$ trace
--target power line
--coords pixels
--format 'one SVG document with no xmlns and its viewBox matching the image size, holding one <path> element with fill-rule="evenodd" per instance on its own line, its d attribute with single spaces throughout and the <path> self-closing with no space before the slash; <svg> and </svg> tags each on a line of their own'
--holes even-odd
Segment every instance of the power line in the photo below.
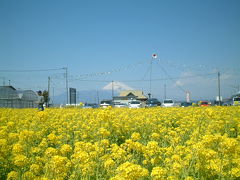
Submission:
<svg viewBox="0 0 240 180">
<path fill-rule="evenodd" d="M 111 75 L 109 74 L 120 72 L 129 70 L 137 67 L 138 66 L 146 63 L 145 59 L 144 61 L 140 61 L 136 63 L 127 65 L 123 67 L 118 68 L 103 72 L 99 72 L 86 74 L 76 75 L 74 79 L 75 80 L 85 79 L 86 78 L 93 77 L 107 75 Z"/>
<path fill-rule="evenodd" d="M 160 81 L 167 80 L 182 79 L 186 79 L 198 77 L 210 76 L 211 75 L 216 75 L 216 73 L 209 73 L 207 74 L 201 74 L 189 76 L 182 77 L 178 77 L 162 78 L 152 79 L 152 81 Z M 80 81 L 85 82 L 83 81 L 90 82 L 110 82 L 113 80 L 87 80 L 79 79 L 75 79 L 73 80 L 69 80 L 72 81 Z M 149 82 L 149 79 L 144 80 L 142 79 L 138 80 L 119 80 L 117 81 L 124 82 Z"/>
<path fill-rule="evenodd" d="M 52 69 L 34 69 L 26 70 L 28 69 L 23 70 L 17 69 L 19 70 L 15 69 L 17 70 L 0 70 L 0 72 L 36 72 L 51 71 L 62 70 L 65 68 L 54 68 Z"/>
<path fill-rule="evenodd" d="M 143 81 L 149 72 L 151 68 L 151 66 L 149 66 L 142 79 Z M 148 79 L 148 81 L 149 81 L 149 80 Z"/>
<path fill-rule="evenodd" d="M 110 82 L 113 80 L 91 80 L 77 79 L 71 79 L 73 80 L 69 80 L 69 82 L 78 81 L 80 81 L 85 82 L 83 81 L 90 82 Z"/>
<path fill-rule="evenodd" d="M 171 77 L 163 67 L 159 64 L 158 64 L 162 70 L 168 77 L 168 78 L 174 82 L 175 83 L 176 83 L 173 79 L 172 77 L 171 79 Z M 183 87 L 176 84 L 177 87 L 184 92 L 186 92 L 186 91 Z"/>
</svg>

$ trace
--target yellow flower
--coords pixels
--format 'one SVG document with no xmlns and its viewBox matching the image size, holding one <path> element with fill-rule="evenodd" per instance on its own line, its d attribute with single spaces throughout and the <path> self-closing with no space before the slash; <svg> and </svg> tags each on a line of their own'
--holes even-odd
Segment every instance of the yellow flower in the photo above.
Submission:
<svg viewBox="0 0 240 180">
<path fill-rule="evenodd" d="M 149 173 L 147 169 L 143 168 L 139 165 L 128 162 L 121 164 L 117 169 L 116 171 L 117 175 L 117 176 L 122 177 L 126 179 L 132 180 L 137 179 L 144 178 L 142 177 L 147 177 Z"/>
<path fill-rule="evenodd" d="M 35 154 L 39 154 L 41 151 L 42 150 L 38 147 L 32 147 L 31 150 L 32 153 Z"/>
<path fill-rule="evenodd" d="M 36 175 L 38 175 L 40 173 L 41 169 L 41 167 L 37 164 L 32 164 L 30 167 L 30 171 Z"/>
<path fill-rule="evenodd" d="M 44 137 L 39 145 L 40 148 L 47 148 L 48 146 L 47 139 L 45 138 Z"/>
<path fill-rule="evenodd" d="M 157 133 L 152 133 L 151 136 L 151 138 L 155 139 L 153 140 L 158 140 L 160 137 L 161 136 Z"/>
<path fill-rule="evenodd" d="M 53 133 L 52 133 L 48 135 L 47 138 L 48 142 L 53 144 L 57 144 L 58 140 L 58 137 Z"/>
<path fill-rule="evenodd" d="M 133 141 L 137 141 L 141 139 L 141 135 L 138 133 L 134 132 L 131 136 L 131 138 Z"/>
<path fill-rule="evenodd" d="M 187 180 L 194 180 L 194 178 L 190 176 L 188 176 L 184 179 Z"/>
<path fill-rule="evenodd" d="M 15 171 L 10 171 L 12 172 L 8 173 L 7 178 L 7 180 L 18 180 L 19 178 L 19 173 Z"/>
<path fill-rule="evenodd" d="M 8 136 L 9 142 L 13 143 L 18 141 L 19 139 L 19 134 L 17 133 L 9 133 Z"/>
<path fill-rule="evenodd" d="M 67 173 L 71 167 L 71 164 L 69 160 L 65 157 L 60 156 L 56 155 L 57 156 L 53 156 L 50 161 L 46 166 L 46 171 L 49 172 L 49 177 L 58 178 L 63 178 L 63 179 L 67 177 Z"/>
<path fill-rule="evenodd" d="M 181 157 L 180 156 L 175 154 L 175 155 L 172 156 L 172 160 L 177 161 L 179 162 L 181 159 Z"/>
<path fill-rule="evenodd" d="M 19 154 L 23 153 L 24 149 L 24 148 L 21 144 L 17 143 L 18 144 L 14 144 L 12 150 L 13 154 Z"/>
<path fill-rule="evenodd" d="M 109 169 L 109 168 L 113 168 L 115 165 L 115 163 L 113 159 L 110 158 L 108 159 L 104 162 L 104 168 Z"/>
<path fill-rule="evenodd" d="M 25 167 L 28 163 L 28 158 L 26 156 L 22 155 L 17 155 L 14 159 L 14 164 L 17 166 L 21 167 Z"/>
<path fill-rule="evenodd" d="M 108 147 L 110 143 L 108 139 L 103 139 L 102 141 L 101 139 L 101 144 L 106 147 Z"/>
<path fill-rule="evenodd" d="M 45 152 L 45 156 L 48 158 L 49 158 L 53 156 L 58 155 L 58 150 L 54 148 L 50 147 L 51 148 L 47 148 Z"/>
<path fill-rule="evenodd" d="M 60 152 L 64 155 L 66 155 L 72 151 L 72 147 L 70 145 L 66 144 L 62 145 L 62 146 L 60 150 Z"/>
<path fill-rule="evenodd" d="M 154 180 L 158 180 L 165 179 L 165 178 L 167 174 L 167 170 L 161 167 L 155 167 L 152 169 L 151 176 Z"/>
<path fill-rule="evenodd" d="M 23 179 L 29 180 L 34 179 L 36 179 L 36 177 L 32 172 L 28 171 L 23 174 Z"/>
<path fill-rule="evenodd" d="M 224 179 L 240 179 L 240 137 L 238 133 L 240 126 L 240 107 L 222 107 L 160 108 L 120 109 L 82 109 L 77 107 L 67 108 L 48 108 L 43 112 L 31 109 L 14 109 L 0 108 L 0 177 L 11 179 L 35 179 L 39 180 L 56 179 L 109 179 L 165 179 L 183 179 L 190 180 L 195 178 L 202 179 L 213 179 L 217 177 Z M 148 170 L 151 170 L 149 178 Z"/>
<path fill-rule="evenodd" d="M 230 172 L 232 177 L 237 178 L 239 178 L 240 176 L 240 167 L 236 167 L 238 168 L 232 168 Z"/>
<path fill-rule="evenodd" d="M 110 133 L 107 129 L 103 128 L 99 128 L 98 134 L 104 136 L 102 137 L 107 137 L 111 134 Z"/>
<path fill-rule="evenodd" d="M 145 165 L 149 163 L 148 162 L 147 160 L 143 160 L 143 162 L 141 162 Z"/>
<path fill-rule="evenodd" d="M 0 139 L 0 157 L 3 156 L 7 155 L 8 151 L 8 143 L 6 139 Z"/>
</svg>

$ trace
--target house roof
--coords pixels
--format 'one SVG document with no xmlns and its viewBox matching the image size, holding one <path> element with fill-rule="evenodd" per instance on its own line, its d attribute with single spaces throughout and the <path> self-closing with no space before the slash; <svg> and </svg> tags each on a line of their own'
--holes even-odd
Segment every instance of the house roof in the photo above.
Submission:
<svg viewBox="0 0 240 180">
<path fill-rule="evenodd" d="M 0 99 L 17 99 L 18 97 L 18 93 L 17 95 L 16 89 L 11 86 L 0 86 Z"/>
<path fill-rule="evenodd" d="M 31 101 L 36 101 L 38 98 L 38 96 L 34 91 L 30 90 L 17 90 L 12 86 L 0 86 L 0 99 L 19 99 Z"/>
<path fill-rule="evenodd" d="M 10 86 L 0 86 L 0 88 L 4 88 L 2 89 L 6 88 L 4 89 L 9 88 L 15 90 L 16 90 L 13 86 L 9 85 Z"/>
<path fill-rule="evenodd" d="M 126 91 L 121 91 L 120 94 L 120 96 L 137 96 L 138 99 L 147 99 L 147 98 L 143 93 L 143 91 L 137 90 L 124 90 Z"/>
</svg>

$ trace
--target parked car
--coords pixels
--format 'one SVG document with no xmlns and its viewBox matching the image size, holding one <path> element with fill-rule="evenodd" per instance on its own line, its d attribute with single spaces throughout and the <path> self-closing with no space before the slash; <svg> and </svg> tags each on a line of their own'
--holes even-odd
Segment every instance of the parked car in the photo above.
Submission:
<svg viewBox="0 0 240 180">
<path fill-rule="evenodd" d="M 187 107 L 192 106 L 192 103 L 190 102 L 181 102 L 181 105 L 179 106 L 183 107 Z"/>
<path fill-rule="evenodd" d="M 146 107 L 154 107 L 161 106 L 161 102 L 157 99 L 155 98 L 151 98 L 147 100 L 146 103 Z"/>
<path fill-rule="evenodd" d="M 231 100 L 226 100 L 228 101 L 225 101 L 221 104 L 224 106 L 232 106 L 233 105 L 233 101 Z"/>
<path fill-rule="evenodd" d="M 240 105 L 240 97 L 234 97 L 233 100 L 233 105 L 235 106 Z"/>
<path fill-rule="evenodd" d="M 100 103 L 100 107 L 106 108 L 107 107 L 112 106 L 112 100 L 102 100 Z"/>
<path fill-rule="evenodd" d="M 204 107 L 210 106 L 211 105 L 209 101 L 200 101 L 199 104 L 199 106 Z"/>
<path fill-rule="evenodd" d="M 173 107 L 174 105 L 174 101 L 171 99 L 165 99 L 162 104 L 162 107 Z"/>
<path fill-rule="evenodd" d="M 88 103 L 84 104 L 85 105 L 81 108 L 98 108 L 98 105 L 94 103 L 90 104 L 92 103 Z"/>
<path fill-rule="evenodd" d="M 113 105 L 115 106 L 113 107 L 120 108 L 128 107 L 129 106 L 125 103 L 117 103 Z"/>
<path fill-rule="evenodd" d="M 131 108 L 139 108 L 143 107 L 142 103 L 139 101 L 132 101 L 131 103 L 130 101 L 128 107 Z"/>
</svg>

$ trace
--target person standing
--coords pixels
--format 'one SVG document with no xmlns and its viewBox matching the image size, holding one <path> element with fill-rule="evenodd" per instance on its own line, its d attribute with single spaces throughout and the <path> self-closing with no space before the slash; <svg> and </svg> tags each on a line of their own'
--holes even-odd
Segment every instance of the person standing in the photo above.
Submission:
<svg viewBox="0 0 240 180">
<path fill-rule="evenodd" d="M 38 105 L 38 110 L 43 111 L 44 109 L 43 105 L 44 103 L 44 98 L 42 92 L 43 91 L 39 91 L 37 92 L 38 94 L 38 103 L 37 101 Z"/>
</svg>

